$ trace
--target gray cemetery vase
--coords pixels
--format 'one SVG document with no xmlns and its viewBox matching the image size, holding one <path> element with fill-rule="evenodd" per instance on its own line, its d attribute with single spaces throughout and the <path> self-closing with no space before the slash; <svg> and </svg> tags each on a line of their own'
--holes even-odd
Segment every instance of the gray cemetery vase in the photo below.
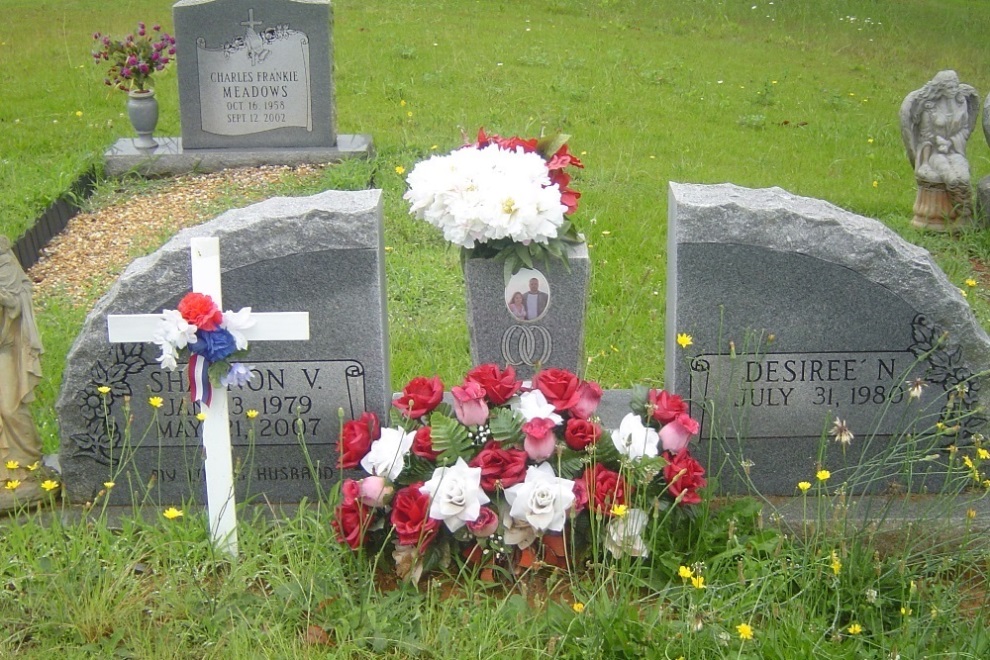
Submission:
<svg viewBox="0 0 990 660">
<path fill-rule="evenodd" d="M 145 149 L 154 149 L 158 144 L 153 137 L 153 133 L 157 125 L 159 114 L 158 104 L 154 90 L 132 90 L 128 92 L 127 109 L 128 117 L 138 136 L 134 143 L 136 148 Z"/>
<path fill-rule="evenodd" d="M 584 321 L 590 272 L 590 263 L 586 244 L 582 242 L 569 245 L 567 266 L 557 260 L 534 264 L 534 269 L 523 268 L 506 283 L 503 262 L 488 258 L 465 258 L 463 264 L 472 363 L 476 365 L 488 363 L 513 366 L 519 378 L 531 378 L 538 368 L 555 367 L 567 369 L 577 374 L 583 373 L 584 357 Z"/>
<path fill-rule="evenodd" d="M 852 214 L 825 202 L 796 196 L 780 189 L 750 190 L 727 184 L 710 186 L 671 183 L 669 208 L 666 388 L 690 399 L 692 416 L 703 425 L 696 454 L 716 474 L 721 491 L 737 493 L 755 489 L 766 495 L 794 495 L 799 481 L 812 481 L 820 466 L 833 472 L 830 484 L 848 483 L 850 492 L 878 492 L 894 489 L 910 492 L 939 492 L 952 446 L 971 444 L 975 434 L 988 435 L 990 341 L 959 292 L 924 250 L 908 243 L 878 221 Z M 838 418 L 856 435 L 849 445 L 839 444 L 829 433 Z M 694 343 L 684 349 L 676 344 L 677 333 L 691 334 Z"/>
<path fill-rule="evenodd" d="M 134 261 L 89 315 L 68 356 L 58 406 L 61 445 L 60 458 L 66 495 L 74 502 L 92 501 L 107 480 L 117 484 L 108 495 L 111 504 L 143 503 L 165 505 L 204 500 L 202 426 L 190 401 L 185 363 L 173 372 L 162 370 L 156 360 L 161 350 L 154 344 L 110 344 L 106 321 L 108 314 L 151 314 L 175 307 L 190 288 L 190 239 L 215 235 L 220 243 L 224 311 L 251 307 L 253 312 L 309 312 L 310 341 L 251 341 L 246 362 L 255 376 L 245 386 L 229 388 L 229 410 L 237 502 L 263 501 L 291 503 L 324 495 L 339 478 L 337 446 L 340 411 L 347 420 L 369 410 L 383 416 L 390 400 L 381 190 L 330 191 L 304 198 L 273 198 L 246 208 L 229 211 L 208 223 L 184 230 L 153 254 Z M 161 407 L 152 408 L 148 397 L 161 397 Z M 246 415 L 249 410 L 259 411 L 254 420 Z"/>
</svg>

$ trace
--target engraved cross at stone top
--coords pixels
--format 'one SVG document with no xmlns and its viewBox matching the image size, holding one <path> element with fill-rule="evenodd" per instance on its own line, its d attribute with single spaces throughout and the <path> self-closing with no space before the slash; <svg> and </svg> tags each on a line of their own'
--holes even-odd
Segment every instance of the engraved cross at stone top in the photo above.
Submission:
<svg viewBox="0 0 990 660">
<path fill-rule="evenodd" d="M 203 437 L 207 491 L 207 503 L 211 537 L 216 545 L 233 556 L 237 555 L 237 541 L 234 485 L 226 388 L 215 392 L 210 405 L 201 405 L 206 418 L 203 424 Z M 190 244 L 192 279 L 192 290 L 210 296 L 222 310 L 221 279 L 218 237 L 192 238 Z M 284 313 L 252 313 L 253 326 L 242 331 L 249 341 L 280 340 L 309 340 L 309 312 L 289 312 Z M 153 341 L 161 323 L 161 314 L 141 314 L 137 315 L 110 315 L 107 319 L 110 342 L 118 343 L 148 343 Z"/>
<path fill-rule="evenodd" d="M 253 30 L 255 27 L 263 24 L 263 22 L 254 20 L 253 12 L 253 8 L 249 8 L 249 17 L 247 21 L 240 22 L 241 27 L 242 26 L 248 27 Z"/>
</svg>

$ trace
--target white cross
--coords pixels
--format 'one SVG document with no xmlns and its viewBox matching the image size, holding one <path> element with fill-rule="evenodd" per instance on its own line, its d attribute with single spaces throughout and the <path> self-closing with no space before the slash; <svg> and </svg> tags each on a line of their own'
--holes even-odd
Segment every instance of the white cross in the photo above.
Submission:
<svg viewBox="0 0 990 660">
<path fill-rule="evenodd" d="M 226 387 L 221 392 L 217 387 L 210 406 L 202 405 L 206 418 L 203 424 L 203 436 L 207 490 L 207 504 L 211 537 L 215 545 L 235 557 L 238 552 L 234 486 Z M 219 239 L 215 237 L 191 239 L 190 249 L 191 255 L 192 290 L 210 296 L 222 310 Z M 263 313 L 252 313 L 250 318 L 256 323 L 242 332 L 249 341 L 268 340 L 309 340 L 309 312 Z M 108 315 L 109 341 L 116 343 L 151 343 L 161 324 L 161 314 L 141 314 L 137 315 Z"/>
</svg>

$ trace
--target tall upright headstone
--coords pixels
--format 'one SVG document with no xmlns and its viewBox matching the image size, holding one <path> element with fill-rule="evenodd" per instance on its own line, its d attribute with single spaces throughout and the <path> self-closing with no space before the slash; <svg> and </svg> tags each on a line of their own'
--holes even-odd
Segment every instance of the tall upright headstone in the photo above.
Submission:
<svg viewBox="0 0 990 660">
<path fill-rule="evenodd" d="M 254 376 L 248 384 L 229 390 L 229 409 L 238 502 L 261 497 L 273 502 L 294 502 L 323 493 L 338 478 L 336 449 L 340 410 L 345 418 L 355 418 L 367 409 L 384 415 L 390 398 L 387 325 L 380 190 L 353 192 L 332 191 L 305 198 L 274 198 L 244 209 L 229 211 L 209 223 L 183 231 L 152 255 L 135 261 L 90 314 L 68 357 L 58 407 L 61 442 L 60 456 L 66 492 L 73 501 L 89 501 L 112 480 L 111 501 L 175 504 L 190 500 L 204 501 L 203 422 L 189 403 L 188 380 L 183 370 L 163 371 L 157 361 L 157 346 L 138 343 L 110 344 L 106 329 L 107 315 L 173 309 L 190 288 L 190 242 L 194 237 L 219 237 L 225 310 L 249 306 L 260 312 L 309 312 L 310 341 L 251 343 L 247 359 Z M 159 408 L 149 404 L 149 397 L 161 397 Z"/>
<path fill-rule="evenodd" d="M 702 448 L 695 453 L 725 468 L 720 481 L 726 491 L 746 490 L 748 479 L 764 494 L 794 495 L 796 482 L 813 477 L 818 466 L 833 470 L 835 481 L 847 479 L 870 491 L 898 485 L 920 488 L 927 484 L 924 474 L 940 470 L 947 446 L 971 443 L 974 432 L 986 434 L 990 389 L 985 385 L 990 364 L 990 341 L 961 295 L 924 250 L 908 243 L 880 223 L 821 201 L 792 195 L 778 188 L 752 190 L 730 185 L 692 185 L 671 183 L 668 226 L 667 387 L 691 399 L 692 414 L 702 422 Z M 837 422 L 855 435 L 851 442 L 842 443 Z M 678 335 L 689 335 L 692 343 L 682 348 L 677 342 Z M 871 463 L 869 485 L 859 472 Z"/>
</svg>

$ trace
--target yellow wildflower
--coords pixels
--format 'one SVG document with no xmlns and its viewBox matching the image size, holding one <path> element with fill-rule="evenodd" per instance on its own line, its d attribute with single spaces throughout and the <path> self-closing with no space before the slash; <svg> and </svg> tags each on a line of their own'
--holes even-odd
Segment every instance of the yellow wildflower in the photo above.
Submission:
<svg viewBox="0 0 990 660">
<path fill-rule="evenodd" d="M 860 634 L 863 630 L 862 626 L 858 623 L 852 623 L 847 629 L 848 634 L 855 636 Z"/>
<path fill-rule="evenodd" d="M 873 180 L 872 185 L 874 188 L 878 188 L 879 184 L 877 180 Z"/>
<path fill-rule="evenodd" d="M 966 511 L 966 515 L 968 519 L 975 519 L 977 515 L 977 513 L 975 509 L 970 508 Z"/>
<path fill-rule="evenodd" d="M 400 165 L 395 167 L 395 171 L 398 175 L 402 175 L 404 174 L 406 170 L 403 166 Z"/>
<path fill-rule="evenodd" d="M 693 577 L 694 573 L 693 569 L 689 566 L 681 565 L 678 570 L 678 574 L 682 579 L 686 580 Z"/>
<path fill-rule="evenodd" d="M 969 287 L 974 287 L 978 285 L 977 281 L 973 278 L 968 278 L 963 282 Z"/>
<path fill-rule="evenodd" d="M 178 509 L 174 507 L 168 507 L 163 513 L 164 517 L 169 520 L 173 520 L 183 516 L 184 515 L 183 511 Z"/>
<path fill-rule="evenodd" d="M 746 623 L 742 623 L 738 625 L 737 624 L 736 629 L 740 639 L 745 640 L 752 640 L 754 635 L 753 627 Z"/>
<path fill-rule="evenodd" d="M 616 517 L 621 518 L 625 516 L 628 511 L 628 507 L 623 504 L 615 504 L 611 509 L 611 514 Z"/>
<path fill-rule="evenodd" d="M 80 110 L 78 110 L 75 112 L 75 116 L 80 117 L 84 116 L 83 115 L 83 112 Z"/>
<path fill-rule="evenodd" d="M 908 608 L 903 606 L 900 608 L 900 612 L 902 616 L 910 616 L 913 612 L 912 608 Z"/>
<path fill-rule="evenodd" d="M 15 460 L 8 460 L 5 464 L 6 469 L 10 470 L 14 470 L 20 468 L 20 463 Z"/>
<path fill-rule="evenodd" d="M 255 409 L 250 409 L 246 411 L 246 416 L 250 419 L 255 419 L 259 414 L 259 412 Z"/>
<path fill-rule="evenodd" d="M 842 564 L 838 556 L 836 551 L 833 550 L 831 553 L 831 568 L 834 574 L 837 576 L 840 574 L 842 568 Z"/>
<path fill-rule="evenodd" d="M 822 469 L 817 471 L 816 476 L 817 479 L 822 482 L 826 481 L 832 476 L 829 470 Z"/>
<path fill-rule="evenodd" d="M 108 481 L 103 483 L 104 488 L 108 490 L 112 489 L 115 485 L 115 482 L 111 481 Z"/>
<path fill-rule="evenodd" d="M 163 398 L 158 396 L 151 396 L 148 401 L 151 406 L 156 409 L 162 407 L 163 403 Z"/>
<path fill-rule="evenodd" d="M 580 602 L 575 602 L 572 606 L 573 612 L 580 614 L 585 611 L 585 605 Z"/>
<path fill-rule="evenodd" d="M 35 461 L 35 462 L 25 467 L 30 471 L 36 471 L 40 466 L 40 461 Z"/>
<path fill-rule="evenodd" d="M 11 479 L 6 482 L 5 487 L 8 490 L 13 491 L 21 485 L 21 480 Z"/>
<path fill-rule="evenodd" d="M 982 460 L 990 459 L 990 453 L 987 449 L 980 447 L 982 448 L 978 448 L 977 453 L 978 457 Z"/>
<path fill-rule="evenodd" d="M 676 341 L 678 345 L 682 348 L 686 348 L 693 344 L 693 339 L 691 335 L 686 333 L 678 333 L 676 337 Z"/>
<path fill-rule="evenodd" d="M 706 587 L 705 582 L 705 578 L 702 576 L 694 576 L 690 578 L 693 587 L 697 589 L 705 589 Z"/>
<path fill-rule="evenodd" d="M 102 385 L 97 388 L 97 391 L 101 394 L 108 394 L 111 390 L 110 386 Z"/>
<path fill-rule="evenodd" d="M 51 491 L 56 489 L 59 487 L 59 483 L 53 480 L 49 479 L 41 483 L 41 488 L 47 491 Z"/>
<path fill-rule="evenodd" d="M 205 421 L 206 417 L 206 413 L 201 411 L 196 414 L 196 419 L 200 421 Z"/>
<path fill-rule="evenodd" d="M 811 487 L 811 483 L 807 481 L 802 481 L 797 484 L 797 488 L 803 493 L 808 491 Z"/>
</svg>

